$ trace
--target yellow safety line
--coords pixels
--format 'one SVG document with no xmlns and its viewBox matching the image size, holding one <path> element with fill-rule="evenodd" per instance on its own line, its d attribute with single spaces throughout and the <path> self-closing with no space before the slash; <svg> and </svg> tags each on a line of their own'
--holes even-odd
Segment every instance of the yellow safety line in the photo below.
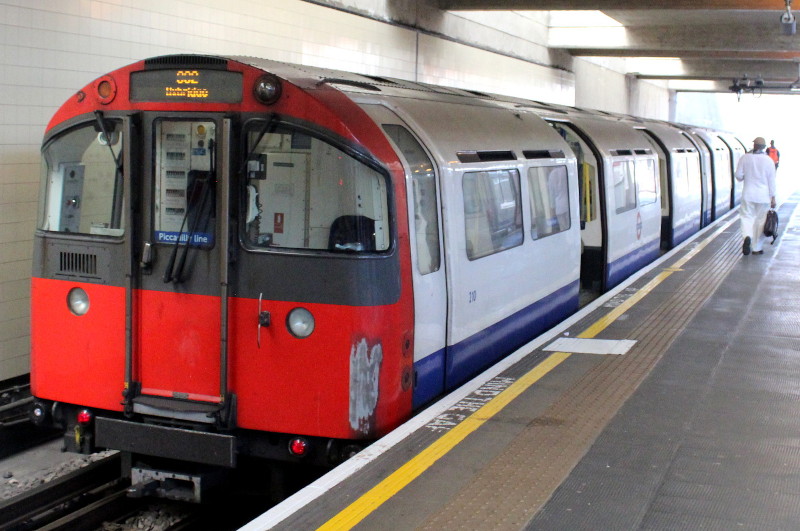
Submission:
<svg viewBox="0 0 800 531">
<path fill-rule="evenodd" d="M 339 530 L 352 528 L 392 496 L 401 490 L 464 439 L 501 410 L 534 383 L 571 355 L 561 352 L 555 352 L 509 387 L 402 466 L 393 473 L 363 495 L 353 503 L 319 528 L 321 530 Z"/>
<path fill-rule="evenodd" d="M 564 361 L 570 357 L 570 353 L 555 352 L 478 410 L 473 413 L 348 506 L 320 527 L 319 530 L 336 530 L 351 529 L 398 492 L 418 477 L 460 442 L 499 412 L 514 399 Z M 734 218 L 689 252 L 674 265 L 660 273 L 637 292 L 577 336 L 581 338 L 593 338 L 617 319 L 695 255 L 736 219 Z"/>
</svg>

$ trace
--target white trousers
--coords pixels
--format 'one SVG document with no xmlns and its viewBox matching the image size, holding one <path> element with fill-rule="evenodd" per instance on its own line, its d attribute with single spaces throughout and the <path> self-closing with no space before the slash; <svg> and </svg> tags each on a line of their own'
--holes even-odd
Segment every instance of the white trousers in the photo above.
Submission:
<svg viewBox="0 0 800 531">
<path fill-rule="evenodd" d="M 763 234 L 763 229 L 765 222 L 767 213 L 770 208 L 770 203 L 756 203 L 747 201 L 742 199 L 740 204 L 739 211 L 740 217 L 742 238 L 751 237 L 751 250 L 755 252 L 763 250 L 763 245 L 767 238 Z"/>
</svg>

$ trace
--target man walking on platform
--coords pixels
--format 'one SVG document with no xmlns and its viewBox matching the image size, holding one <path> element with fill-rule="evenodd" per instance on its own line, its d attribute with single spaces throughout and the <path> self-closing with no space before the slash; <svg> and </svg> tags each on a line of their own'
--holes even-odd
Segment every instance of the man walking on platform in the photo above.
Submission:
<svg viewBox="0 0 800 531">
<path fill-rule="evenodd" d="M 770 146 L 766 150 L 766 154 L 772 159 L 775 165 L 776 171 L 779 165 L 780 155 L 779 150 L 775 146 L 774 140 L 770 140 Z"/>
<path fill-rule="evenodd" d="M 739 211 L 741 224 L 741 231 L 744 239 L 742 249 L 744 255 L 749 255 L 752 249 L 753 254 L 763 254 L 763 245 L 765 238 L 763 231 L 766 215 L 770 208 L 775 208 L 776 204 L 775 166 L 772 160 L 765 152 L 766 142 L 763 137 L 758 137 L 753 140 L 754 145 L 753 150 L 743 155 L 738 162 L 735 174 L 736 180 L 743 181 L 743 186 Z"/>
</svg>

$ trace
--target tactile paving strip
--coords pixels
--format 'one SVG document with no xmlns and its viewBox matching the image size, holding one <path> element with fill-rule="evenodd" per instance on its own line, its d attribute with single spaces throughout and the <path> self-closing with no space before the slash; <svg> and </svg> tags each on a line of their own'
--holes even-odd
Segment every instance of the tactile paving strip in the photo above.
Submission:
<svg viewBox="0 0 800 531">
<path fill-rule="evenodd" d="M 727 235 L 721 235 L 722 244 L 715 251 L 706 249 L 714 255 L 693 271 L 691 261 L 667 280 L 678 283 L 674 291 L 639 324 L 626 332 L 626 338 L 612 337 L 616 331 L 613 325 L 601 334 L 611 339 L 632 339 L 638 342 L 626 355 L 609 357 L 579 380 L 541 415 L 535 419 L 484 469 L 437 513 L 429 518 L 420 529 L 520 529 L 534 516 L 585 453 L 610 419 L 644 379 L 687 323 L 719 285 L 741 256 L 738 225 Z"/>
</svg>

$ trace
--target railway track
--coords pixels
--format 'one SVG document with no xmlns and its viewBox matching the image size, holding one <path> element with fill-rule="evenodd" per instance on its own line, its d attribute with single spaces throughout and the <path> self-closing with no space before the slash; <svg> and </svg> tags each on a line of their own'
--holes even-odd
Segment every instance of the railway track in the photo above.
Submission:
<svg viewBox="0 0 800 531">
<path fill-rule="evenodd" d="M 28 413 L 29 407 L 33 401 L 30 392 L 30 385 L 27 376 L 11 380 L 0 382 L 0 429 L 14 426 L 28 422 Z"/>
<path fill-rule="evenodd" d="M 114 454 L 108 457 L 16 496 L 0 503 L 0 531 L 19 531 L 35 529 L 48 530 L 96 530 L 106 521 L 115 521 L 136 511 L 143 505 L 144 501 L 125 497 L 129 481 L 120 477 L 120 455 Z"/>
<path fill-rule="evenodd" d="M 0 531 L 54 530 L 89 531 L 103 530 L 110 531 L 151 530 L 186 531 L 212 529 L 225 531 L 237 529 L 269 508 L 274 502 L 263 488 L 263 476 L 257 473 L 245 481 L 235 481 L 202 504 L 194 504 L 151 497 L 129 497 L 130 479 L 121 477 L 121 454 L 114 453 L 104 458 L 0 502 Z"/>
</svg>

